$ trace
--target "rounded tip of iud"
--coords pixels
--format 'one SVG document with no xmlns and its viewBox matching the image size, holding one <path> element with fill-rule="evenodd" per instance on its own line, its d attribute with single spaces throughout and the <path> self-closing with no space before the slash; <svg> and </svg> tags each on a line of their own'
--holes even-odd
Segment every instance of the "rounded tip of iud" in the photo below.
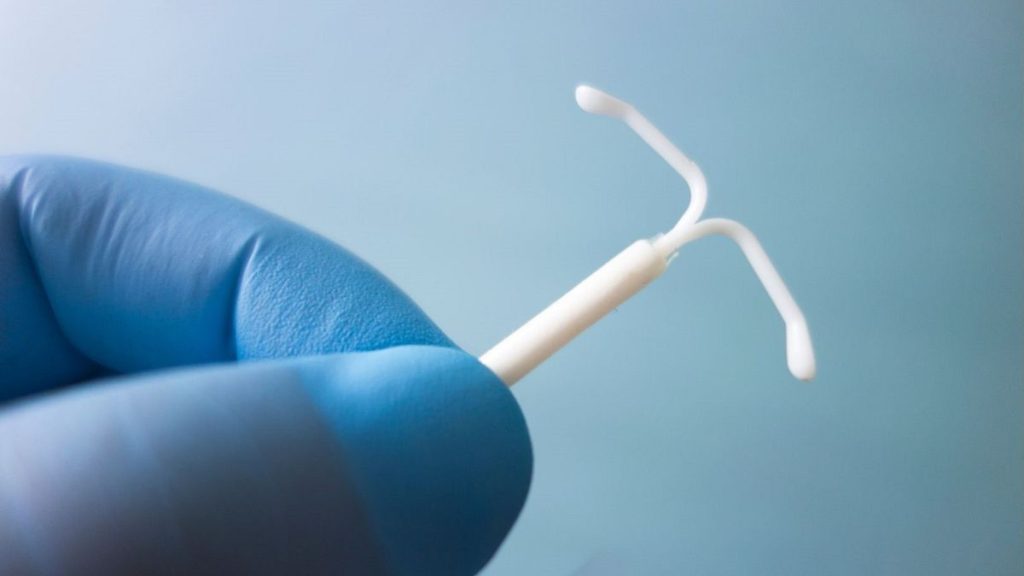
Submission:
<svg viewBox="0 0 1024 576">
<path fill-rule="evenodd" d="M 816 362 L 811 339 L 806 323 L 802 322 L 787 326 L 787 363 L 790 371 L 797 378 L 804 381 L 811 381 L 816 376 Z"/>
<path fill-rule="evenodd" d="M 585 85 L 578 85 L 575 91 L 575 98 L 578 105 L 581 109 L 589 113 L 614 117 L 619 118 L 626 116 L 631 108 L 629 104 L 619 99 L 593 87 Z"/>
</svg>

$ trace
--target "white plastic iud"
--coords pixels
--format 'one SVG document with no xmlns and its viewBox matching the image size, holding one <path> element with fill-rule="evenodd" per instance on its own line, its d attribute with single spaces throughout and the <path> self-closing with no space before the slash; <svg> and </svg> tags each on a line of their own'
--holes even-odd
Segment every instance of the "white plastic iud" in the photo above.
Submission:
<svg viewBox="0 0 1024 576">
<path fill-rule="evenodd" d="M 713 234 L 725 235 L 737 243 L 753 268 L 785 322 L 788 368 L 800 380 L 810 380 L 815 376 L 816 366 L 810 334 L 803 314 L 756 237 L 740 223 L 725 219 L 711 219 L 699 221 L 707 201 L 707 184 L 701 169 L 680 151 L 653 125 L 630 104 L 592 87 L 581 85 L 574 91 L 577 104 L 587 112 L 621 119 L 683 177 L 690 190 L 690 204 L 672 229 L 651 239 L 637 240 L 544 310 L 480 357 L 480 361 L 498 375 L 506 385 L 511 386 L 579 334 L 662 274 L 681 247 L 694 240 Z"/>
</svg>

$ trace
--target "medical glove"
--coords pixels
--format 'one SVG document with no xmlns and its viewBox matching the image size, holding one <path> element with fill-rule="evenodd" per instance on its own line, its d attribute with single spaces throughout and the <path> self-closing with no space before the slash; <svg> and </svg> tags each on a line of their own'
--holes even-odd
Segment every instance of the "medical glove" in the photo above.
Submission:
<svg viewBox="0 0 1024 576">
<path fill-rule="evenodd" d="M 297 226 L 237 200 L 175 179 L 84 160 L 49 157 L 0 157 L 0 574 L 314 574 L 361 573 L 472 574 L 491 558 L 522 508 L 532 472 L 531 446 L 523 416 L 510 392 L 489 370 L 455 346 L 399 289 L 351 253 Z"/>
</svg>

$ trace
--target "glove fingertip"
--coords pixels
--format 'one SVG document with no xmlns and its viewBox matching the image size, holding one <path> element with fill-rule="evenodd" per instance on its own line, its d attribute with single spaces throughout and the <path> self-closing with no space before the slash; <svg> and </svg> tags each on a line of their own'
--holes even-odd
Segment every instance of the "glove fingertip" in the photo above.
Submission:
<svg viewBox="0 0 1024 576">
<path fill-rule="evenodd" d="M 504 384 L 474 358 L 459 350 L 424 346 L 407 346 L 366 354 L 345 355 L 352 360 L 334 368 L 329 383 L 315 390 L 319 404 L 345 445 L 346 459 L 352 462 L 356 485 L 393 568 L 399 573 L 474 574 L 490 560 L 518 517 L 527 496 L 532 474 L 532 450 L 526 423 L 518 403 Z"/>
</svg>

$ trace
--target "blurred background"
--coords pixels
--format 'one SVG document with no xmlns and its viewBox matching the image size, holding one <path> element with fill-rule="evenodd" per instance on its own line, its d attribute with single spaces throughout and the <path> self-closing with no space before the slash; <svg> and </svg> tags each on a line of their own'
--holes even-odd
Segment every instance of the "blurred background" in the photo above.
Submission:
<svg viewBox="0 0 1024 576">
<path fill-rule="evenodd" d="M 579 112 L 571 94 L 578 82 L 592 83 L 632 102 L 702 166 L 711 185 L 707 215 L 738 218 L 756 232 L 803 307 L 816 340 L 820 377 L 810 385 L 793 380 L 785 368 L 783 324 L 736 247 L 714 238 L 687 247 L 664 277 L 515 387 L 531 429 L 536 458 L 534 482 L 522 518 L 484 574 L 1021 574 L 1024 565 L 1024 6 L 1019 0 L 632 2 L 284 2 L 0 2 L 0 153 L 49 152 L 82 155 L 165 172 L 225 191 L 308 226 L 360 254 L 404 287 L 461 346 L 479 355 L 630 242 L 669 228 L 688 201 L 684 184 L 622 124 Z"/>
</svg>

